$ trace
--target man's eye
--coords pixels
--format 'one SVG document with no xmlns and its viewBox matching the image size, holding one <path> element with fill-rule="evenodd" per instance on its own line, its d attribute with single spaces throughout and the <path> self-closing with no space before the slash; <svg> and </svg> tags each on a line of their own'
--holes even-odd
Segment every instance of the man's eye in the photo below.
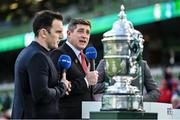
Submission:
<svg viewBox="0 0 180 120">
<path fill-rule="evenodd" d="M 91 33 L 88 31 L 85 33 L 89 35 Z"/>
<path fill-rule="evenodd" d="M 78 31 L 79 33 L 83 33 L 83 31 L 81 30 Z"/>
<path fill-rule="evenodd" d="M 62 31 L 57 31 L 57 33 L 62 33 Z"/>
</svg>

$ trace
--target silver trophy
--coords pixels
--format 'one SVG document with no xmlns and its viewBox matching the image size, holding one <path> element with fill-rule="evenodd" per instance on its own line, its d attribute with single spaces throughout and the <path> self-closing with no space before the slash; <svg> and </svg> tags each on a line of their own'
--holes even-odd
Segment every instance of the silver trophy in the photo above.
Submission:
<svg viewBox="0 0 180 120">
<path fill-rule="evenodd" d="M 143 97 L 142 93 L 143 89 L 142 79 L 143 81 L 142 74 L 142 69 L 141 64 L 143 48 L 143 37 L 141 33 L 139 31 L 135 30 L 131 22 L 127 20 L 123 5 L 121 5 L 121 10 L 118 16 L 119 16 L 119 20 L 115 21 L 111 30 L 105 33 L 104 33 L 102 41 L 103 42 L 104 50 L 104 57 L 106 65 L 105 67 L 106 73 L 106 75 L 110 78 L 110 82 L 115 81 L 112 85 L 108 86 L 105 93 L 102 98 L 102 106 L 101 110 L 119 110 L 133 110 L 142 111 L 143 109 Z M 139 81 L 139 86 L 132 86 L 131 83 L 135 79 Z"/>
</svg>

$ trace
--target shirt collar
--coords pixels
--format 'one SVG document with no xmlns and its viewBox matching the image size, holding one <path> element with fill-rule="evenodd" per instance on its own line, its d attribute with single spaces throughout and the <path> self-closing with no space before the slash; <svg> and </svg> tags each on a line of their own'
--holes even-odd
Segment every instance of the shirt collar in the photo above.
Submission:
<svg viewBox="0 0 180 120">
<path fill-rule="evenodd" d="M 79 57 L 80 51 L 77 49 L 67 40 L 66 43 L 69 47 L 73 50 L 77 57 Z"/>
</svg>

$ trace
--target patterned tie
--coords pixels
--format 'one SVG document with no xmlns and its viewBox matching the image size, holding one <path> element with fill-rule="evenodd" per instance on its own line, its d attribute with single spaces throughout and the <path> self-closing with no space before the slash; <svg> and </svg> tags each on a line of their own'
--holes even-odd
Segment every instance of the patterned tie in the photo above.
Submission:
<svg viewBox="0 0 180 120">
<path fill-rule="evenodd" d="M 81 59 L 81 63 L 85 73 L 87 72 L 87 66 L 84 53 L 83 52 L 82 50 L 80 53 Z"/>
</svg>

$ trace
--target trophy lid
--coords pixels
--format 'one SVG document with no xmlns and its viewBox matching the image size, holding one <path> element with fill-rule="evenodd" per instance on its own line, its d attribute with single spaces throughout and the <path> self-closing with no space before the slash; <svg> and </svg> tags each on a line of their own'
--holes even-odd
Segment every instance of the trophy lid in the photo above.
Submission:
<svg viewBox="0 0 180 120">
<path fill-rule="evenodd" d="M 113 23 L 113 26 L 111 30 L 106 32 L 103 34 L 104 38 L 111 37 L 119 37 L 117 36 L 121 37 L 119 36 L 124 37 L 130 37 L 130 36 L 132 33 L 134 29 L 134 28 L 131 22 L 127 20 L 126 15 L 124 11 L 124 9 L 125 9 L 123 5 L 121 5 L 121 12 L 120 10 L 118 17 L 119 15 L 119 19 Z"/>
</svg>

